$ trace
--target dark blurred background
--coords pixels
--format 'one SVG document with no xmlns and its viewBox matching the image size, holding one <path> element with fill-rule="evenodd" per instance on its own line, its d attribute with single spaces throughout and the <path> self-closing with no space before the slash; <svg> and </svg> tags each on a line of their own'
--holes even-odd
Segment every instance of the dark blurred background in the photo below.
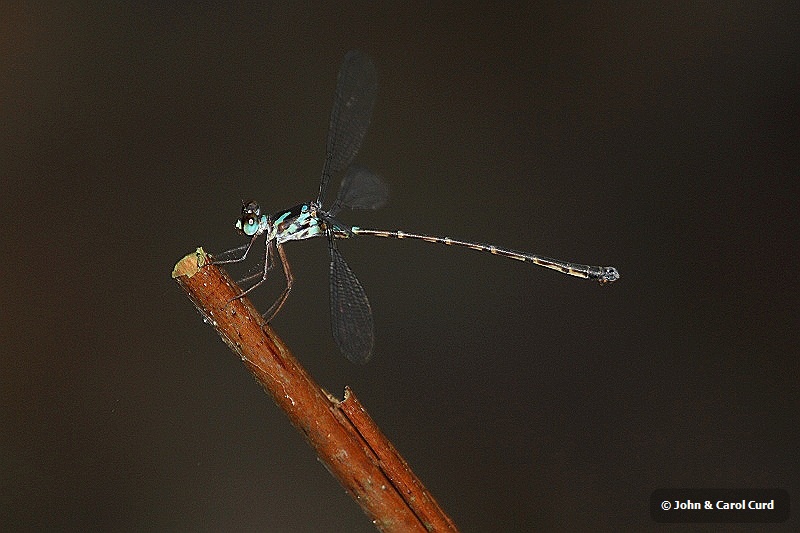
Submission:
<svg viewBox="0 0 800 533">
<path fill-rule="evenodd" d="M 330 335 L 327 288 L 328 256 L 323 238 L 287 245 L 297 287 L 273 326 L 325 388 L 339 396 L 347 383 L 463 531 L 660 530 L 647 513 L 649 494 L 664 487 L 783 487 L 798 505 L 798 226 L 800 11 L 795 2 L 726 2 L 711 4 L 528 3 L 518 6 L 284 2 L 225 6 L 23 2 L 0 7 L 0 177 L 2 181 L 2 352 L 0 376 L 0 530 L 373 531 L 370 523 L 169 277 L 175 261 L 198 246 L 218 252 L 243 243 L 233 228 L 242 199 L 255 198 L 270 212 L 313 199 L 317 191 L 336 73 L 345 51 L 358 47 L 374 58 L 380 85 L 373 121 L 358 159 L 390 182 L 392 202 L 380 212 L 344 213 L 344 222 L 472 239 L 580 262 L 619 267 L 621 281 L 604 287 L 535 267 L 471 251 L 408 241 L 360 238 L 339 246 L 372 299 L 377 339 L 374 360 L 361 368 L 344 360 Z M 774 526 L 730 526 L 732 530 L 797 529 L 797 510 L 790 522 Z M 280 284 L 254 294 L 255 304 L 266 310 Z"/>
</svg>

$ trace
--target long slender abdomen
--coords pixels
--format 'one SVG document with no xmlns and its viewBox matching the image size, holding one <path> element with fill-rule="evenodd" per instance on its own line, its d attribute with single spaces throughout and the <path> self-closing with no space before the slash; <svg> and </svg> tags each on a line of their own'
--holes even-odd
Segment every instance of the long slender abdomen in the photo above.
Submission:
<svg viewBox="0 0 800 533">
<path fill-rule="evenodd" d="M 566 274 L 586 279 L 591 279 L 603 284 L 616 281 L 619 277 L 618 271 L 613 267 L 594 266 L 568 262 L 528 253 L 517 251 L 488 244 L 465 241 L 444 237 L 410 233 L 398 230 L 391 231 L 362 228 L 355 226 L 350 229 L 354 235 L 368 235 L 380 237 L 402 239 L 408 238 L 447 245 L 459 246 L 506 257 L 524 262 L 528 262 Z"/>
</svg>

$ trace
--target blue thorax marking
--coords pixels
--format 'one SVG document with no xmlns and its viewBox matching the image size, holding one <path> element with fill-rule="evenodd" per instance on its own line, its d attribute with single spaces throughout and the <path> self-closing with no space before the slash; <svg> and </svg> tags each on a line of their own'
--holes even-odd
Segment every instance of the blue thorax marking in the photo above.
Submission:
<svg viewBox="0 0 800 533">
<path fill-rule="evenodd" d="M 312 204 L 300 204 L 287 210 L 275 214 L 272 218 L 272 226 L 268 240 L 275 238 L 278 244 L 292 240 L 301 240 L 323 235 L 325 231 L 317 214 L 317 207 Z"/>
</svg>

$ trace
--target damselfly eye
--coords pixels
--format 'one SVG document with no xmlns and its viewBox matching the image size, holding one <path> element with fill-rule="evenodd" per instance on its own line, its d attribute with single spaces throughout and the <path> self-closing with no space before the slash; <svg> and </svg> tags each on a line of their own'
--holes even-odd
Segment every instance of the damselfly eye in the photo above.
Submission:
<svg viewBox="0 0 800 533">
<path fill-rule="evenodd" d="M 251 216 L 243 220 L 242 230 L 246 235 L 251 236 L 255 234 L 258 230 L 259 226 L 258 222 L 256 218 Z"/>
</svg>

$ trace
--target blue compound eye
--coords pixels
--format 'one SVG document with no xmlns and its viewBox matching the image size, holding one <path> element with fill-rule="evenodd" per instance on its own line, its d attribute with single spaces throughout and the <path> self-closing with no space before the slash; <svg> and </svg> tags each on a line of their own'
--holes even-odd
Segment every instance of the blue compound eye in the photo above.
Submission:
<svg viewBox="0 0 800 533">
<path fill-rule="evenodd" d="M 242 222 L 242 230 L 246 235 L 251 236 L 257 233 L 259 226 L 258 221 L 255 217 L 251 216 L 246 218 Z"/>
</svg>

